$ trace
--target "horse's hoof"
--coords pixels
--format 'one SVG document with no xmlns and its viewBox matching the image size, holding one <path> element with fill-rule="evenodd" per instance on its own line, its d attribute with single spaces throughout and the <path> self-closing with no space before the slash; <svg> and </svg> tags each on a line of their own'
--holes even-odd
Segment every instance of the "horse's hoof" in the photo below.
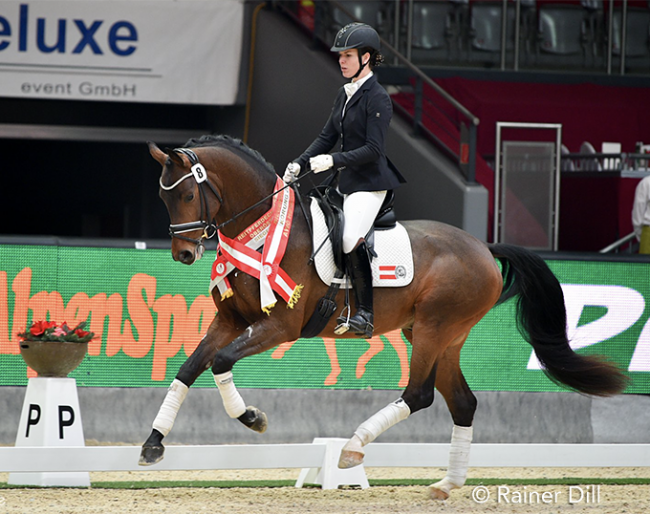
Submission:
<svg viewBox="0 0 650 514">
<path fill-rule="evenodd" d="M 433 486 L 429 487 L 430 498 L 434 500 L 439 500 L 444 501 L 448 499 L 449 497 L 449 493 L 437 488 Z"/>
<path fill-rule="evenodd" d="M 339 458 L 338 467 L 341 469 L 348 469 L 359 465 L 363 463 L 364 457 L 364 453 L 356 451 L 346 450 L 345 449 L 341 451 L 340 460 Z"/>
<path fill-rule="evenodd" d="M 265 413 L 257 408 L 252 406 L 248 406 L 245 413 L 237 419 L 250 429 L 259 433 L 263 433 L 267 430 L 268 424 L 268 419 Z"/>
<path fill-rule="evenodd" d="M 150 466 L 155 464 L 163 460 L 164 454 L 164 446 L 143 446 L 141 452 L 138 464 L 141 466 Z"/>
</svg>

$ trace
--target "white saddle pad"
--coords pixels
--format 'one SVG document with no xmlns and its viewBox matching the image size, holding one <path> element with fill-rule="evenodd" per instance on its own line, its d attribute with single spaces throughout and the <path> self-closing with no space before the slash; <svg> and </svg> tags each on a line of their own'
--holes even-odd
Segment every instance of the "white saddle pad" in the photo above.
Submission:
<svg viewBox="0 0 650 514">
<path fill-rule="evenodd" d="M 398 222 L 395 228 L 387 230 L 375 230 L 375 242 L 374 249 L 379 257 L 372 259 L 373 287 L 402 287 L 410 284 L 413 278 L 414 272 L 411 244 L 405 228 Z M 328 229 L 325 221 L 325 217 L 316 199 L 312 198 L 310 209 L 312 216 L 314 233 L 313 238 L 314 249 L 321 247 L 315 257 L 315 263 L 318 275 L 323 282 L 328 285 L 331 283 L 336 271 L 331 242 L 327 237 Z M 348 281 L 344 281 L 341 287 L 351 287 Z"/>
</svg>

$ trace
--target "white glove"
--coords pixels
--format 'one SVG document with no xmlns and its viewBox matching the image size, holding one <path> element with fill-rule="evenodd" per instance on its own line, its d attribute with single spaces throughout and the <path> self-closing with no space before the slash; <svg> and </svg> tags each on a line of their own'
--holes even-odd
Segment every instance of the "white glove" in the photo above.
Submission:
<svg viewBox="0 0 650 514">
<path fill-rule="evenodd" d="M 310 166 L 312 170 L 315 174 L 325 171 L 333 167 L 334 164 L 332 155 L 327 154 L 323 154 L 310 158 Z"/>
<path fill-rule="evenodd" d="M 300 165 L 294 162 L 292 162 L 287 165 L 283 177 L 283 181 L 287 184 L 294 182 L 297 178 L 297 177 L 300 172 Z"/>
</svg>

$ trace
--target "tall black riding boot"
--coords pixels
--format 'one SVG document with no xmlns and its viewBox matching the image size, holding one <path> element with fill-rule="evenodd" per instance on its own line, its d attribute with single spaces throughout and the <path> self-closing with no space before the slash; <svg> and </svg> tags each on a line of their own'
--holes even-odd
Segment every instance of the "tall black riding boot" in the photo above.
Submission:
<svg viewBox="0 0 650 514">
<path fill-rule="evenodd" d="M 373 297 L 372 274 L 369 256 L 365 242 L 362 243 L 350 253 L 345 255 L 346 261 L 347 272 L 351 279 L 355 298 L 357 311 L 349 320 L 345 316 L 341 316 L 336 320 L 339 324 L 337 333 L 343 333 L 339 330 L 349 323 L 349 330 L 357 335 L 361 335 L 367 338 L 372 338 L 374 328 L 373 321 Z"/>
</svg>

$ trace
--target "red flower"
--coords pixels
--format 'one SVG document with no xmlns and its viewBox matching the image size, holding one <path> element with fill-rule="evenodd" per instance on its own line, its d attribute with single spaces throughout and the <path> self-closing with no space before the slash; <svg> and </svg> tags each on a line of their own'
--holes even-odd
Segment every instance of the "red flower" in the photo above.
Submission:
<svg viewBox="0 0 650 514">
<path fill-rule="evenodd" d="M 95 334 L 84 330 L 85 322 L 80 323 L 71 329 L 66 322 L 58 324 L 54 321 L 38 321 L 33 323 L 29 329 L 17 334 L 22 341 L 41 341 L 64 342 L 85 343 L 90 341 L 94 338 Z"/>
<path fill-rule="evenodd" d="M 56 323 L 52 321 L 48 322 L 49 321 L 39 321 L 34 323 L 30 329 L 30 333 L 35 336 L 39 336 L 43 334 L 46 330 L 55 326 L 56 326 Z"/>
<path fill-rule="evenodd" d="M 74 332 L 74 334 L 81 338 L 88 337 L 86 336 L 90 335 L 90 332 L 82 330 L 83 329 L 77 328 Z"/>
</svg>

